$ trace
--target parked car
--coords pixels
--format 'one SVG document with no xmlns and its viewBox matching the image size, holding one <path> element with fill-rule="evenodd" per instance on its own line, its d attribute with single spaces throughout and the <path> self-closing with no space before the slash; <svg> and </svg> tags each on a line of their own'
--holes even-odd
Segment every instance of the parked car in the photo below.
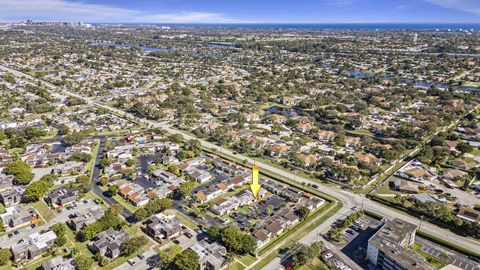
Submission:
<svg viewBox="0 0 480 270">
<path fill-rule="evenodd" d="M 135 265 L 136 263 L 133 259 L 129 259 L 128 262 L 131 266 Z"/>
<path fill-rule="evenodd" d="M 14 232 L 15 235 L 17 235 L 21 233 L 17 230 L 15 231 Z"/>
<path fill-rule="evenodd" d="M 333 254 L 329 252 L 330 253 L 327 253 L 323 254 L 324 258 L 328 260 L 333 257 Z"/>
<path fill-rule="evenodd" d="M 143 254 L 139 254 L 138 257 L 139 259 L 143 260 L 145 257 L 146 256 L 142 253 Z"/>
</svg>

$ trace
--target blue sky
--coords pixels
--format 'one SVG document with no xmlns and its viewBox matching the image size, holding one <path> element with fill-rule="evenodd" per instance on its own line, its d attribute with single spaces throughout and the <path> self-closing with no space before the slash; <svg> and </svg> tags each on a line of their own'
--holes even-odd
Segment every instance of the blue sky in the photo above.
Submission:
<svg viewBox="0 0 480 270">
<path fill-rule="evenodd" d="M 116 22 L 147 23 L 386 23 L 404 22 L 444 23 L 461 22 L 480 23 L 480 0 L 237 0 L 109 0 L 0 0 L 0 21 L 22 21 L 28 19 L 54 21 Z"/>
</svg>

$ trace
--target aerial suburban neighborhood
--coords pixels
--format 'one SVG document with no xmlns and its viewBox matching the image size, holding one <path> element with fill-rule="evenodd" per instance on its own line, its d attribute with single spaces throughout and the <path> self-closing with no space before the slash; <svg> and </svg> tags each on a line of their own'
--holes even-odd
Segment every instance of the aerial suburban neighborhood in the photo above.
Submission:
<svg viewBox="0 0 480 270">
<path fill-rule="evenodd" d="M 0 269 L 86 270 L 93 269 L 158 269 L 191 270 L 291 269 L 480 270 L 480 28 L 355 28 L 293 27 L 269 25 L 258 26 L 126 24 L 28 21 L 0 24 Z"/>
</svg>

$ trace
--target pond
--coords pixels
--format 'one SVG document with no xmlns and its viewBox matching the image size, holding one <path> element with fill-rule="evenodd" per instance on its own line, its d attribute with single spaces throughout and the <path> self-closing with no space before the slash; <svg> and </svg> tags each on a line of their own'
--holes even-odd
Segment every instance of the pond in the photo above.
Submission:
<svg viewBox="0 0 480 270">
<path fill-rule="evenodd" d="M 273 106 L 265 110 L 266 114 L 272 114 L 276 112 L 280 112 L 285 116 L 290 118 L 291 117 L 299 116 L 303 114 L 303 112 L 301 109 L 293 108 L 284 108 L 277 106 Z"/>
</svg>

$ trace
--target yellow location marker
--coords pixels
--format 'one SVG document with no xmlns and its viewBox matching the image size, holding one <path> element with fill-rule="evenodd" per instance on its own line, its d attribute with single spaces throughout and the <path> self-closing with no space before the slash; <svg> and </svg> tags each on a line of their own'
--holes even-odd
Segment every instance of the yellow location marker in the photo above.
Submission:
<svg viewBox="0 0 480 270">
<path fill-rule="evenodd" d="M 255 165 L 254 165 L 252 169 L 252 182 L 250 186 L 253 194 L 254 198 L 257 198 L 260 190 L 261 186 L 259 183 L 259 167 Z"/>
</svg>

